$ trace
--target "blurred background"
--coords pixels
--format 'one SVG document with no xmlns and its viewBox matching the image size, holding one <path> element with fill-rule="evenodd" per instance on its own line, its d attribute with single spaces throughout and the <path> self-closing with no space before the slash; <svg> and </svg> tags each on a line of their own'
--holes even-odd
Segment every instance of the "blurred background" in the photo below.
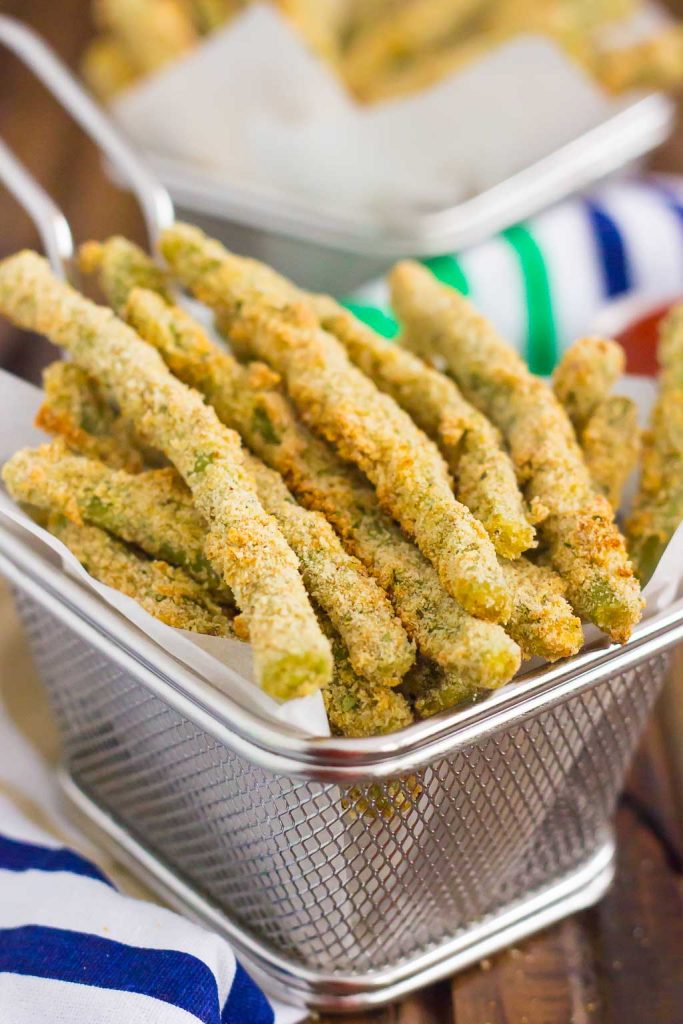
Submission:
<svg viewBox="0 0 683 1024">
<path fill-rule="evenodd" d="M 221 27 L 227 11 L 238 5 L 222 0 L 204 0 L 194 5 L 205 21 L 195 22 L 196 38 L 178 37 L 177 27 L 159 35 L 159 20 L 151 27 L 133 19 L 132 44 L 125 31 L 131 27 L 117 23 L 113 11 L 146 7 L 142 4 L 84 0 L 63 0 L 58 4 L 42 0 L 3 0 L 0 10 L 23 20 L 37 31 L 79 75 L 84 73 L 106 102 L 113 104 L 139 148 L 149 149 L 154 165 L 195 220 L 202 221 L 208 210 L 226 205 L 224 181 L 232 179 L 232 208 L 221 209 L 221 217 L 236 221 L 224 237 L 243 252 L 251 250 L 313 286 L 323 286 L 343 295 L 378 276 L 396 255 L 417 255 L 437 258 L 445 251 L 453 253 L 461 248 L 448 242 L 481 243 L 470 262 L 479 266 L 481 245 L 488 232 L 509 227 L 509 218 L 544 207 L 553 195 L 552 188 L 545 198 L 543 177 L 526 190 L 538 195 L 525 203 L 511 192 L 502 221 L 489 214 L 494 205 L 476 207 L 464 201 L 483 192 L 523 166 L 524 155 L 528 156 L 528 126 L 522 111 L 510 130 L 508 109 L 498 113 L 501 120 L 489 127 L 477 122 L 475 135 L 467 146 L 456 136 L 455 150 L 469 149 L 471 164 L 454 163 L 453 150 L 439 151 L 448 173 L 429 178 L 429 153 L 419 165 L 410 162 L 432 143 L 421 144 L 420 123 L 433 117 L 441 124 L 446 103 L 451 111 L 474 96 L 490 109 L 499 110 L 503 93 L 510 93 L 510 68 L 494 66 L 497 58 L 490 42 L 480 44 L 481 27 L 459 34 L 451 29 L 441 38 L 438 18 L 399 25 L 393 36 L 392 22 L 409 3 L 392 0 L 379 0 L 374 4 L 356 4 L 354 17 L 360 25 L 340 53 L 331 53 L 330 28 L 338 23 L 342 0 L 323 0 L 319 4 L 284 0 L 278 4 L 302 44 L 301 53 L 288 54 L 290 78 L 277 81 L 275 91 L 292 103 L 281 119 L 286 128 L 278 145 L 273 144 L 281 125 L 273 113 L 250 139 L 265 175 L 276 182 L 279 191 L 253 193 L 254 157 L 250 154 L 251 163 L 217 163 L 216 167 L 206 167 L 211 155 L 198 153 L 204 144 L 210 150 L 214 140 L 221 161 L 229 141 L 246 128 L 232 119 L 240 96 L 219 94 L 217 89 L 207 100 L 206 87 L 216 69 L 209 66 L 211 44 L 220 61 L 228 51 L 216 49 L 217 36 L 229 34 L 239 24 L 237 17 L 225 28 Z M 505 26 L 495 38 L 504 44 L 513 41 L 508 62 L 521 83 L 518 88 L 533 95 L 546 90 L 551 98 L 539 111 L 537 118 L 547 117 L 549 124 L 572 124 L 576 135 L 588 125 L 612 118 L 612 110 L 595 107 L 596 97 L 608 96 L 616 111 L 630 104 L 630 87 L 646 92 L 660 84 L 673 94 L 683 71 L 683 37 L 674 25 L 655 61 L 651 53 L 617 63 L 607 61 L 594 39 L 605 39 L 603 26 L 591 36 L 589 47 L 583 34 L 572 34 L 563 20 L 556 20 L 556 9 L 562 11 L 562 3 L 528 1 L 508 6 L 520 24 L 514 31 Z M 127 194 L 118 190 L 104 174 L 99 154 L 35 79 L 14 58 L 3 52 L 0 61 L 0 134 L 52 194 L 69 218 L 77 241 L 117 232 L 142 240 L 142 226 L 135 204 Z M 560 93 L 559 77 L 540 69 L 535 80 L 528 67 L 514 65 L 521 57 L 514 48 L 516 31 L 546 31 L 569 59 L 566 63 L 597 87 L 591 96 L 581 82 L 575 95 L 575 81 L 561 83 L 566 92 Z M 29 346 L 5 324 L 0 325 L 0 364 L 35 381 L 49 353 L 42 342 Z M 481 289 L 474 299 L 513 339 L 516 331 L 520 332 L 519 345 L 537 345 L 539 341 L 521 337 L 527 327 L 516 325 L 514 310 L 502 309 L 500 294 L 487 296 L 488 283 L 502 277 L 504 260 L 494 253 L 485 265 Z M 38 243 L 33 227 L 16 204 L 0 189 L 0 255 Z M 663 134 L 661 127 L 646 121 L 641 113 L 641 122 L 614 122 L 606 141 L 595 146 L 599 159 L 591 155 L 594 164 L 617 148 L 628 132 L 637 136 L 629 145 L 637 153 L 639 132 L 643 133 L 642 149 L 650 148 L 649 135 Z M 665 143 L 647 157 L 645 166 L 660 171 L 683 172 L 683 123 L 678 99 L 675 128 Z M 597 8 L 604 8 L 608 20 L 616 13 L 635 10 L 639 19 L 641 4 L 631 0 L 604 0 L 594 5 L 573 0 L 564 6 L 581 12 L 586 21 L 595 20 Z M 460 218 L 458 224 L 468 228 L 435 232 L 431 206 L 425 208 L 425 192 L 440 208 L 454 206 Z M 383 155 L 389 158 L 374 182 L 380 198 L 395 186 L 394 204 L 413 204 L 407 217 L 405 209 L 378 208 L 377 194 L 360 194 Z M 244 227 L 256 210 L 261 223 L 275 223 L 278 231 L 254 246 L 253 234 Z M 371 23 L 372 9 L 384 6 L 384 21 L 375 14 L 380 31 L 366 33 L 368 40 L 363 39 L 363 18 Z M 366 288 L 367 295 L 361 294 L 358 305 L 381 306 L 381 291 Z M 316 235 L 341 240 L 332 253 L 310 242 Z M 487 8 L 486 2 L 451 2 L 451 7 L 465 12 Z M 683 13 L 683 3 L 670 0 L 664 5 L 674 18 Z M 530 333 L 544 330 L 544 319 L 531 312 Z M 188 172 L 188 155 L 197 157 L 201 178 Z M 275 26 L 269 43 L 282 53 L 283 45 Z M 629 37 L 616 37 L 616 43 L 623 52 L 634 45 Z M 306 108 L 307 124 L 301 111 L 315 91 L 318 109 Z M 524 141 L 523 153 L 511 156 L 507 153 L 521 137 Z M 552 356 L 540 354 L 538 369 L 551 368 Z M 379 148 L 363 161 L 363 151 L 373 148 L 367 143 L 368 135 Z M 568 180 L 556 192 L 559 197 L 572 189 Z M 512 89 L 514 111 L 524 105 Z M 334 125 L 334 140 L 325 135 L 325 125 Z M 245 81 L 246 71 L 237 66 L 234 75 Z M 239 53 L 241 39 L 236 37 L 231 54 Z M 421 179 L 422 190 L 410 192 L 416 179 Z M 266 33 L 262 26 L 253 29 L 263 41 Z M 498 83 L 487 98 L 487 81 Z M 340 152 L 351 154 L 340 169 Z M 218 30 L 212 34 L 208 31 L 213 16 Z M 199 49 L 208 53 L 198 64 L 196 55 Z M 567 332 L 583 326 L 570 320 Z M 588 182 L 595 169 L 592 164 L 584 176 Z M 314 68 L 304 63 L 309 55 L 314 58 Z M 375 207 L 361 210 L 361 200 Z M 316 122 L 316 114 L 323 127 L 308 128 Z M 547 83 L 547 89 L 538 89 L 538 81 Z M 301 108 L 292 109 L 293 95 Z M 200 33 L 210 35 L 208 47 Z M 410 251 L 422 243 L 423 252 Z M 499 281 L 492 290 L 504 291 Z M 494 61 L 488 74 L 486 60 Z M 385 218 L 372 221 L 372 213 Z M 303 236 L 291 239 L 301 228 Z M 255 113 L 249 120 L 252 125 L 257 119 Z M 474 292 L 478 285 L 474 269 Z M 405 38 L 411 40 L 406 53 Z M 131 52 L 137 62 L 133 70 Z M 475 77 L 483 66 L 483 77 Z M 349 114 L 351 97 L 355 106 Z M 265 134 L 267 146 L 260 145 Z M 563 141 L 558 135 L 553 144 Z M 465 256 L 460 266 L 468 265 Z"/>
</svg>

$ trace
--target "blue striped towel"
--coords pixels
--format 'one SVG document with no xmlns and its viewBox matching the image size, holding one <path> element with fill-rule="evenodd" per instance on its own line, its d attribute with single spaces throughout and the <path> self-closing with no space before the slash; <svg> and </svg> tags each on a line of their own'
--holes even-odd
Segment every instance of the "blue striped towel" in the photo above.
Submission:
<svg viewBox="0 0 683 1024">
<path fill-rule="evenodd" d="M 181 1024 L 286 1024 L 302 1017 L 302 1011 L 272 1005 L 236 959 L 228 943 L 167 909 L 121 894 L 94 863 L 58 843 L 21 815 L 9 800 L 0 795 L 0 1020 L 5 1024 Z"/>
</svg>

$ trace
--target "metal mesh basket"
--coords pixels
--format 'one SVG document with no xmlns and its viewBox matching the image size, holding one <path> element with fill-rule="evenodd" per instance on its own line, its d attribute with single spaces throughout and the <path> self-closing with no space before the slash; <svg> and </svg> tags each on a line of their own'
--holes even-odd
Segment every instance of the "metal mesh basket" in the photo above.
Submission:
<svg viewBox="0 0 683 1024">
<path fill-rule="evenodd" d="M 84 616 L 76 629 L 65 622 L 65 603 L 17 579 L 18 608 L 60 728 L 68 771 L 77 786 L 76 801 L 185 904 L 225 929 L 254 969 L 314 1005 L 343 1010 L 391 998 L 598 898 L 611 878 L 610 819 L 636 742 L 666 673 L 668 649 L 683 627 L 683 611 L 663 629 L 650 628 L 637 647 L 599 651 L 592 660 L 541 689 L 532 687 L 516 708 L 501 694 L 468 723 L 467 712 L 449 718 L 462 726 L 450 733 L 436 722 L 425 746 L 408 739 L 429 724 L 414 726 L 393 738 L 394 750 L 380 751 L 377 741 L 320 741 L 309 757 L 284 761 L 258 745 L 246 752 L 222 735 L 179 707 L 176 681 L 167 677 L 150 689 L 146 659 L 121 661 L 101 638 L 94 644 Z M 333 742 L 330 757 L 319 752 Z"/>
</svg>

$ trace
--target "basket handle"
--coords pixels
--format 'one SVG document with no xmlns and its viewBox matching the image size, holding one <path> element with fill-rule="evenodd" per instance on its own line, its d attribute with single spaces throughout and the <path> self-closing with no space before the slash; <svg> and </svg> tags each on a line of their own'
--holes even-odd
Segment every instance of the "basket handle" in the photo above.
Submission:
<svg viewBox="0 0 683 1024">
<path fill-rule="evenodd" d="M 156 252 L 159 233 L 174 222 L 174 207 L 169 193 L 144 164 L 111 120 L 88 94 L 65 65 L 37 34 L 16 19 L 0 14 L 0 42 L 25 64 L 69 113 L 106 156 L 136 197 L 143 215 L 151 247 Z M 34 219 L 54 267 L 64 273 L 63 261 L 68 250 L 64 228 L 70 234 L 66 221 L 55 205 L 3 144 L 0 153 L 0 172 L 10 190 Z M 44 236 L 51 223 L 49 235 Z"/>
<path fill-rule="evenodd" d="M 40 235 L 45 252 L 55 273 L 62 278 L 67 278 L 67 270 L 74 254 L 74 243 L 72 234 L 66 218 L 51 198 L 20 162 L 0 137 L 0 180 L 30 216 Z"/>
</svg>

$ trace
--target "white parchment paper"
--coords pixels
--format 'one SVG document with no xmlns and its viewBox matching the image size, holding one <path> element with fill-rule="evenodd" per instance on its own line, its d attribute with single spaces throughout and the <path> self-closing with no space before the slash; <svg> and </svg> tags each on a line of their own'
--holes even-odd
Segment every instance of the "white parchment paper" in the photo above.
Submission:
<svg viewBox="0 0 683 1024">
<path fill-rule="evenodd" d="M 280 704 L 263 692 L 253 680 L 251 646 L 236 640 L 204 636 L 167 626 L 146 612 L 136 601 L 93 579 L 61 542 L 37 525 L 16 506 L 4 489 L 0 487 L 0 518 L 10 522 L 35 538 L 58 555 L 66 571 L 84 586 L 92 590 L 169 653 L 244 706 L 278 722 L 285 723 L 310 736 L 326 736 L 330 733 L 321 693 Z M 0 370 L 0 465 L 19 448 L 46 443 L 47 437 L 33 426 L 33 420 L 41 400 L 41 391 L 5 372 Z"/>
</svg>

